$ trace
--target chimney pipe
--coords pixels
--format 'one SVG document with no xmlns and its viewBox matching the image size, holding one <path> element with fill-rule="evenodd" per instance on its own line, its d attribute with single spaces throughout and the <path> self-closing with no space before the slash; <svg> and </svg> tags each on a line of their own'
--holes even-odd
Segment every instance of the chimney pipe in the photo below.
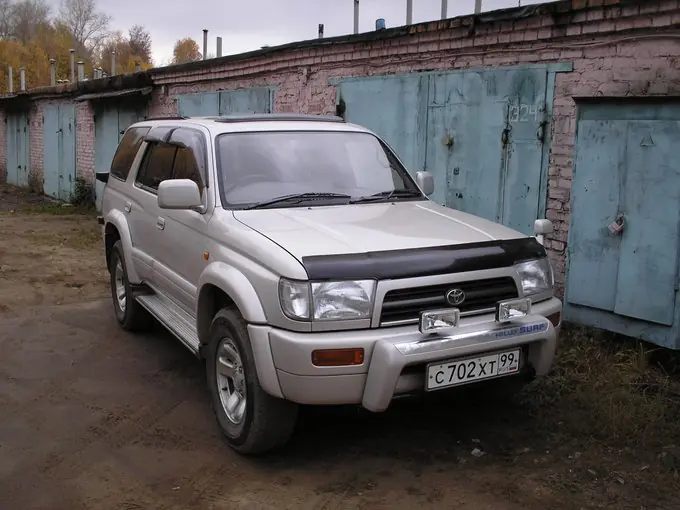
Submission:
<svg viewBox="0 0 680 510">
<path fill-rule="evenodd" d="M 77 77 L 79 82 L 84 81 L 85 77 L 84 68 L 84 62 L 82 61 L 78 61 L 77 64 L 78 69 L 78 73 Z"/>
<path fill-rule="evenodd" d="M 51 57 L 49 61 L 50 63 L 50 85 L 55 87 L 56 83 L 56 59 L 52 58 Z"/>
<path fill-rule="evenodd" d="M 441 19 L 447 19 L 448 15 L 448 1 L 446 0 L 442 0 L 441 3 Z"/>
<path fill-rule="evenodd" d="M 480 14 L 481 12 L 482 4 L 482 0 L 475 0 L 475 8 L 474 13 L 476 14 Z"/>
<path fill-rule="evenodd" d="M 13 73 L 13 69 L 12 66 L 8 66 L 8 91 L 10 95 L 14 93 Z"/>
<path fill-rule="evenodd" d="M 411 26 L 412 22 L 413 4 L 413 0 L 406 0 L 406 24 Z"/>
<path fill-rule="evenodd" d="M 208 45 L 208 31 L 207 29 L 203 29 L 203 60 L 207 59 Z"/>
<path fill-rule="evenodd" d="M 354 34 L 358 34 L 359 32 L 359 0 L 354 0 Z"/>
<path fill-rule="evenodd" d="M 135 64 L 135 73 L 137 73 L 141 72 L 141 63 L 138 61 L 136 61 Z"/>
<path fill-rule="evenodd" d="M 384 18 L 378 18 L 377 20 L 376 18 L 375 27 L 376 31 L 384 30 L 386 27 Z"/>
<path fill-rule="evenodd" d="M 21 66 L 20 71 L 20 91 L 24 92 L 25 90 L 26 92 L 26 85 L 25 68 Z"/>
<path fill-rule="evenodd" d="M 115 76 L 116 74 L 116 54 L 115 50 L 111 52 L 111 76 Z"/>
<path fill-rule="evenodd" d="M 222 37 L 217 37 L 217 58 L 222 57 Z"/>
<path fill-rule="evenodd" d="M 324 37 L 324 24 L 320 23 L 319 25 L 318 23 L 318 38 L 321 39 Z"/>
<path fill-rule="evenodd" d="M 75 49 L 71 49 L 69 50 L 70 56 L 69 54 L 70 70 L 70 81 L 73 82 L 75 81 Z"/>
</svg>

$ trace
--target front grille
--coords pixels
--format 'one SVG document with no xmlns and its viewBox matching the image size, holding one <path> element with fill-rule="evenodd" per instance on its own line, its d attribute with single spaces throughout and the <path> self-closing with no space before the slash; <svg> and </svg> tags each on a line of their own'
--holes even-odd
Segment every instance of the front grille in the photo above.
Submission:
<svg viewBox="0 0 680 510">
<path fill-rule="evenodd" d="M 496 278 L 480 280 L 392 290 L 387 292 L 384 298 L 380 319 L 380 325 L 384 326 L 415 322 L 417 322 L 421 311 L 451 307 L 446 300 L 446 293 L 453 289 L 461 289 L 465 294 L 465 299 L 463 303 L 457 306 L 461 313 L 467 315 L 473 315 L 477 313 L 486 313 L 495 308 L 496 302 L 500 300 L 516 298 L 518 294 L 515 282 L 511 277 Z"/>
</svg>

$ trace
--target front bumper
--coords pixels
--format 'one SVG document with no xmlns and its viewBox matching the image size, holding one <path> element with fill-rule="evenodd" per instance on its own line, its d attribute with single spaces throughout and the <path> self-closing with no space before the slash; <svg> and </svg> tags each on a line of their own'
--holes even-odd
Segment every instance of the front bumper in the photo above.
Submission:
<svg viewBox="0 0 680 510">
<path fill-rule="evenodd" d="M 359 404 L 371 411 L 384 411 L 396 395 L 425 390 L 425 364 L 516 347 L 524 347 L 526 354 L 526 361 L 537 376 L 546 374 L 552 366 L 561 322 L 555 326 L 545 317 L 562 312 L 562 302 L 553 298 L 533 305 L 531 315 L 510 324 L 495 323 L 493 315 L 462 318 L 456 335 L 427 337 L 420 333 L 417 326 L 409 326 L 323 333 L 297 333 L 264 326 L 249 325 L 260 381 L 266 391 L 276 396 L 302 404 Z M 312 364 L 312 351 L 330 348 L 364 348 L 365 354 L 362 365 L 336 367 L 319 367 Z"/>
</svg>

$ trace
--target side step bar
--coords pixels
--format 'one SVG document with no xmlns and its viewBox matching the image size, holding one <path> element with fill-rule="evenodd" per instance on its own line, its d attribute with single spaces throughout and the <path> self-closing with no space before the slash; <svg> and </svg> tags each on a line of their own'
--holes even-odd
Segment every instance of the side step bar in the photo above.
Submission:
<svg viewBox="0 0 680 510">
<path fill-rule="evenodd" d="M 194 355 L 199 356 L 200 343 L 196 329 L 191 317 L 183 310 L 173 303 L 154 294 L 141 294 L 134 297 L 138 302 L 153 316 L 187 347 Z"/>
</svg>

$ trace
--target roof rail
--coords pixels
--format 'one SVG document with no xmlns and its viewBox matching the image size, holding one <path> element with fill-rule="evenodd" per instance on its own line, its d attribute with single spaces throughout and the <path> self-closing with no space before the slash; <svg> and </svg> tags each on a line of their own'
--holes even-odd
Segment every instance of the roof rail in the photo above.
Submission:
<svg viewBox="0 0 680 510">
<path fill-rule="evenodd" d="M 191 117 L 183 116 L 169 116 L 165 117 L 150 117 L 142 119 L 144 121 L 151 121 L 170 120 L 185 120 L 190 118 Z"/>
<path fill-rule="evenodd" d="M 312 121 L 321 122 L 344 123 L 345 121 L 342 117 L 331 115 L 297 114 L 279 113 L 269 113 L 267 114 L 254 114 L 232 115 L 214 117 L 210 118 L 216 122 L 229 123 L 244 122 L 265 121 Z"/>
</svg>

